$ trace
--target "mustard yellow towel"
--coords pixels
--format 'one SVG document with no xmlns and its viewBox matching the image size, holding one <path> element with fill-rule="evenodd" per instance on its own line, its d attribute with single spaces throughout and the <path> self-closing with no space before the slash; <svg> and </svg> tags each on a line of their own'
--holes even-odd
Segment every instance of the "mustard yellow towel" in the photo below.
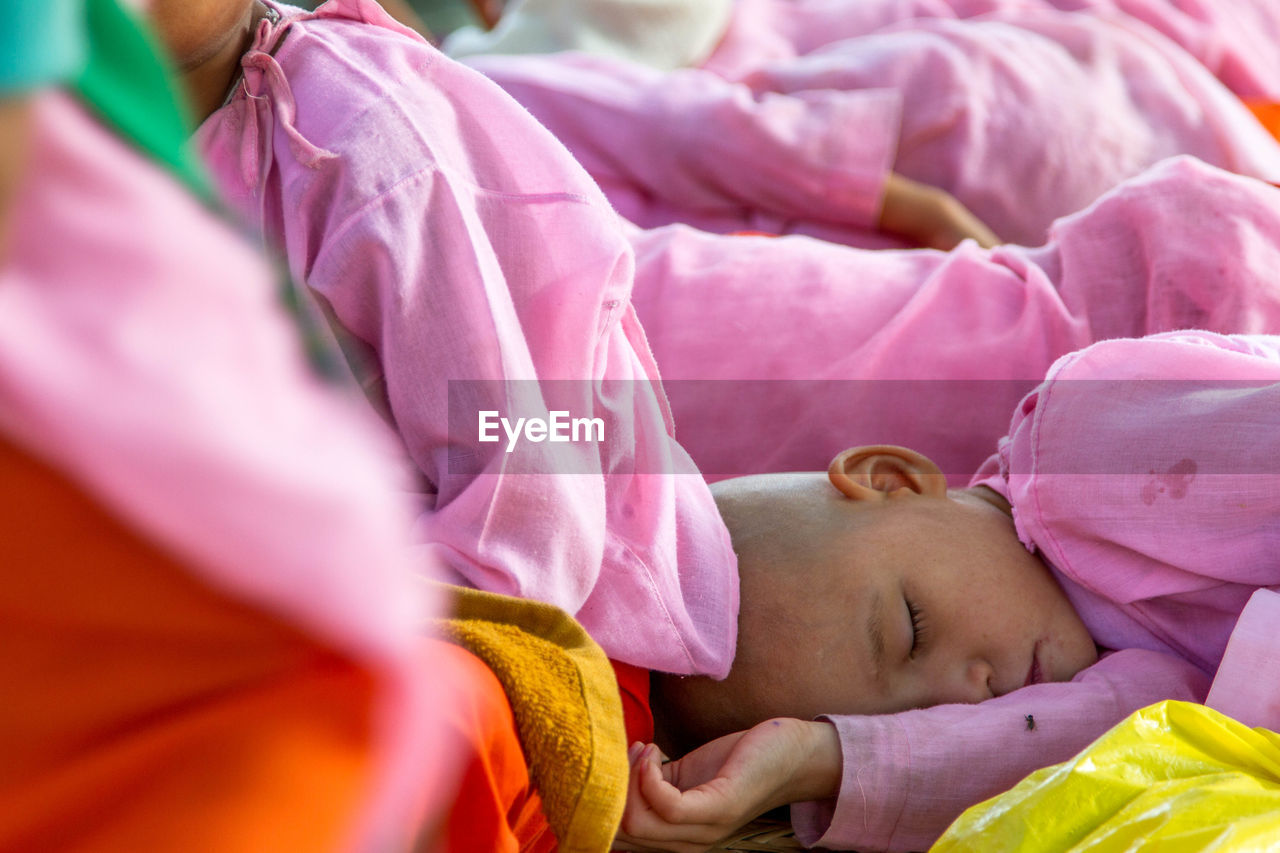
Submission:
<svg viewBox="0 0 1280 853">
<path fill-rule="evenodd" d="M 465 648 L 489 665 L 503 687 L 514 711 L 518 735 L 550 825 L 564 853 L 602 853 L 609 850 L 625 804 L 628 770 L 623 714 L 613 671 L 603 651 L 570 615 L 548 604 L 460 588 L 450 588 L 455 597 L 454 617 L 433 623 L 440 636 Z"/>
</svg>

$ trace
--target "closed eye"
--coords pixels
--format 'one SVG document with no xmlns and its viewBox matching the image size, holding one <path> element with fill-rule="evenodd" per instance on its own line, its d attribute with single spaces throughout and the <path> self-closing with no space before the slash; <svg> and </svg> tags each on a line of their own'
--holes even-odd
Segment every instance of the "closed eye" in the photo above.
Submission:
<svg viewBox="0 0 1280 853">
<path fill-rule="evenodd" d="M 927 641 L 927 622 L 923 618 L 921 610 L 910 598 L 905 599 L 912 627 L 912 643 L 908 658 L 914 659 L 922 652 Z"/>
</svg>

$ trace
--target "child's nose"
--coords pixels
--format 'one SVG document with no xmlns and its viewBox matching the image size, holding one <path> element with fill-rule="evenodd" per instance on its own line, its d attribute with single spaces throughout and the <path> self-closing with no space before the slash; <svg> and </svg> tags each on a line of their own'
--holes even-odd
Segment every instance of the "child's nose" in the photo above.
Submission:
<svg viewBox="0 0 1280 853">
<path fill-rule="evenodd" d="M 927 688 L 927 701 L 918 706 L 925 707 L 938 704 L 959 703 L 977 703 L 995 696 L 992 684 L 994 669 L 982 658 L 954 659 L 935 670 Z"/>
<path fill-rule="evenodd" d="M 979 702 L 996 696 L 992 683 L 994 675 L 994 669 L 985 658 L 976 657 L 965 662 L 963 679 L 970 696 L 969 702 Z"/>
</svg>

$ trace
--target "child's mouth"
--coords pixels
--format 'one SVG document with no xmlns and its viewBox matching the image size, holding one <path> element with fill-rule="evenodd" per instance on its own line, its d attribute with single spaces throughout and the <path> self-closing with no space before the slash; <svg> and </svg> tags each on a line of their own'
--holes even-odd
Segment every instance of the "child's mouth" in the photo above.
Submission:
<svg viewBox="0 0 1280 853">
<path fill-rule="evenodd" d="M 1044 680 L 1038 656 L 1038 642 L 1033 649 L 1032 662 L 1024 686 L 1028 686 L 1040 683 Z"/>
</svg>

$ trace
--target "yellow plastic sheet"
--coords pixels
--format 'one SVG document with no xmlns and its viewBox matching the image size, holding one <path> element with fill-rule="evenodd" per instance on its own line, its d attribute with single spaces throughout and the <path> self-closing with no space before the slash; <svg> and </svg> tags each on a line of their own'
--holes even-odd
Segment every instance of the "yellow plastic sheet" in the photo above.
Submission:
<svg viewBox="0 0 1280 853">
<path fill-rule="evenodd" d="M 962 851 L 1089 851 L 1093 853 L 1146 850 L 1176 853 L 1241 853 L 1245 851 L 1280 851 L 1280 735 L 1262 728 L 1252 729 L 1201 705 L 1168 701 L 1137 711 L 1070 761 L 1035 772 L 1011 790 L 965 811 L 932 848 L 933 853 L 958 853 Z"/>
</svg>

